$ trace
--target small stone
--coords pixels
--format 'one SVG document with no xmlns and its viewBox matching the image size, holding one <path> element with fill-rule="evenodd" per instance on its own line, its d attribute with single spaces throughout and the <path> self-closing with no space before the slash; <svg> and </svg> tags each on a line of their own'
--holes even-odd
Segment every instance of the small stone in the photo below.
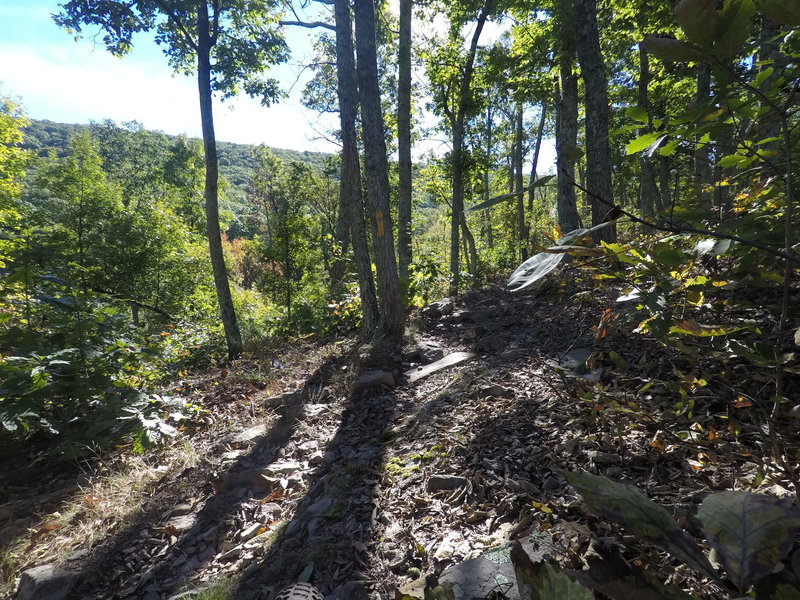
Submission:
<svg viewBox="0 0 800 600">
<path fill-rule="evenodd" d="M 89 549 L 80 549 L 71 555 L 67 560 L 71 562 L 79 560 L 89 555 Z"/>
<path fill-rule="evenodd" d="M 432 475 L 428 481 L 427 488 L 428 492 L 435 492 L 445 490 L 455 490 L 468 484 L 468 479 L 459 476 L 439 475 Z"/>
<path fill-rule="evenodd" d="M 28 569 L 22 573 L 16 597 L 19 600 L 63 600 L 67 598 L 75 581 L 75 575 L 57 571 L 53 565 L 47 564 Z"/>
<path fill-rule="evenodd" d="M 452 300 L 446 298 L 439 301 L 431 303 L 422 309 L 422 313 L 426 316 L 432 318 L 438 318 L 444 315 L 451 315 L 455 306 Z"/>
<path fill-rule="evenodd" d="M 501 397 L 506 396 L 511 391 L 498 384 L 492 384 L 483 386 L 479 390 L 479 396 L 483 398 L 490 397 Z"/>
<path fill-rule="evenodd" d="M 318 465 L 324 462 L 324 454 L 318 450 L 310 455 L 308 458 L 309 465 L 314 466 Z"/>
<path fill-rule="evenodd" d="M 260 530 L 264 527 L 262 523 L 255 523 L 241 531 L 239 535 L 240 539 L 245 542 L 248 541 L 254 537 L 259 534 Z"/>
<path fill-rule="evenodd" d="M 195 514 L 189 514 L 187 515 L 183 515 L 172 518 L 167 522 L 165 527 L 168 528 L 173 529 L 179 532 L 183 532 L 191 528 L 195 523 Z"/>
<path fill-rule="evenodd" d="M 588 452 L 588 456 L 592 463 L 596 465 L 608 465 L 620 463 L 622 459 L 619 455 L 592 450 Z"/>
<path fill-rule="evenodd" d="M 360 375 L 353 384 L 352 391 L 354 393 L 362 392 L 371 388 L 385 385 L 390 388 L 395 388 L 395 380 L 393 374 L 388 371 L 370 371 Z"/>
<path fill-rule="evenodd" d="M 253 445 L 258 438 L 263 436 L 267 433 L 267 429 L 266 425 L 262 424 L 251 427 L 240 432 L 237 432 L 226 435 L 222 440 L 223 443 L 230 444 L 240 444 Z"/>
<path fill-rule="evenodd" d="M 443 348 L 439 345 L 430 341 L 423 341 L 418 346 L 418 351 L 422 364 L 428 364 L 434 362 L 443 358 L 444 354 Z"/>
<path fill-rule="evenodd" d="M 310 506 L 309 506 L 307 510 L 310 514 L 315 515 L 324 515 L 332 507 L 334 503 L 334 499 L 330 497 L 323 497 Z"/>
<path fill-rule="evenodd" d="M 218 557 L 219 562 L 226 562 L 232 560 L 239 557 L 243 549 L 243 546 L 236 546 L 225 552 Z"/>
<path fill-rule="evenodd" d="M 277 476 L 283 474 L 291 474 L 301 469 L 302 465 L 298 462 L 294 461 L 280 461 L 272 464 L 264 469 L 265 473 Z"/>
<path fill-rule="evenodd" d="M 308 522 L 307 526 L 307 530 L 309 537 L 313 536 L 319 529 L 323 523 L 323 519 L 320 517 L 315 517 Z"/>
<path fill-rule="evenodd" d="M 169 513 L 170 517 L 174 517 L 186 515 L 192 512 L 193 508 L 191 504 L 186 503 L 182 503 L 175 506 Z"/>
</svg>

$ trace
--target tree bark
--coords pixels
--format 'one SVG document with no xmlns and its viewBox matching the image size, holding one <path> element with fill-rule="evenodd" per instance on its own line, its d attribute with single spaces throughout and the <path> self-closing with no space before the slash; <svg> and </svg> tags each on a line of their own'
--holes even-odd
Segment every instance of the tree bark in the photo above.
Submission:
<svg viewBox="0 0 800 600">
<path fill-rule="evenodd" d="M 400 283 L 405 304 L 408 305 L 409 267 L 412 261 L 412 168 L 411 145 L 411 38 L 412 16 L 412 0 L 400 0 L 398 75 L 398 165 L 399 170 L 398 193 L 398 262 Z"/>
<path fill-rule="evenodd" d="M 213 42 L 210 30 L 207 3 L 200 2 L 198 12 L 198 83 L 205 163 L 205 184 L 204 193 L 207 234 L 211 264 L 229 358 L 233 360 L 241 354 L 243 346 L 230 290 L 223 252 L 219 222 L 218 195 L 218 161 L 214 128 L 212 102 L 210 53 Z"/>
<path fill-rule="evenodd" d="M 365 173 L 373 226 L 373 246 L 377 271 L 377 286 L 380 314 L 377 328 L 373 338 L 374 346 L 391 350 L 400 343 L 404 330 L 404 313 L 394 249 L 389 192 L 388 166 L 377 65 L 375 16 L 372 0 L 354 0 L 356 33 L 357 71 L 360 92 Z"/>
<path fill-rule="evenodd" d="M 514 190 L 516 194 L 517 230 L 518 245 L 521 261 L 527 260 L 527 234 L 525 216 L 524 182 L 523 167 L 523 137 L 524 133 L 523 106 L 522 102 L 518 102 L 516 107 L 515 118 L 514 163 Z"/>
<path fill-rule="evenodd" d="M 596 0 L 575 0 L 575 15 L 577 42 L 577 53 L 584 85 L 584 93 L 587 173 L 586 177 L 592 210 L 592 226 L 600 224 L 614 205 L 610 148 L 608 141 L 609 110 L 607 84 L 604 62 L 600 47 L 597 17 Z M 612 242 L 616 240 L 616 229 L 614 224 L 595 233 L 593 237 L 598 241 Z"/>
<path fill-rule="evenodd" d="M 559 74 L 559 82 L 556 88 L 556 122 L 557 176 L 557 210 L 559 226 L 564 234 L 581 226 L 576 204 L 575 179 L 575 166 L 577 150 L 578 89 L 577 78 L 574 72 L 575 49 L 574 30 L 574 18 L 571 0 L 558 0 L 558 29 L 560 38 L 558 52 Z"/>
<path fill-rule="evenodd" d="M 493 124 L 493 117 L 491 105 L 487 106 L 486 122 L 487 158 L 491 161 L 493 146 L 492 142 Z M 492 221 L 492 206 L 483 211 L 485 220 L 486 242 L 488 248 L 494 248 L 494 241 Z M 489 165 L 483 173 L 483 202 L 488 201 L 490 197 L 489 182 Z"/>
<path fill-rule="evenodd" d="M 661 200 L 653 170 L 651 159 L 642 154 L 639 159 L 640 165 L 640 210 L 643 218 L 652 216 L 656 210 L 661 210 Z M 639 136 L 652 131 L 652 123 L 649 113 L 649 106 L 648 89 L 650 77 L 649 66 L 649 57 L 640 43 L 639 51 L 640 66 L 638 84 L 638 105 L 648 113 L 648 125 L 639 129 Z"/>
<path fill-rule="evenodd" d="M 460 271 L 460 225 L 464 215 L 464 167 L 463 163 L 465 124 L 468 97 L 471 85 L 478 42 L 489 13 L 492 0 L 486 0 L 477 19 L 470 45 L 459 88 L 458 105 L 451 119 L 451 126 L 453 139 L 452 158 L 452 200 L 450 262 L 450 271 L 451 279 L 449 289 L 450 295 L 457 295 L 459 287 Z"/>
<path fill-rule="evenodd" d="M 358 273 L 359 291 L 362 307 L 362 333 L 365 337 L 373 335 L 378 323 L 378 308 L 365 225 L 356 124 L 357 111 L 358 107 L 357 96 L 358 91 L 352 34 L 352 27 L 349 0 L 334 0 L 336 31 L 336 54 L 337 84 L 342 142 L 342 158 L 340 188 L 340 196 L 350 224 L 354 256 Z"/>
<path fill-rule="evenodd" d="M 542 101 L 540 116 L 540 121 L 537 130 L 537 134 L 535 142 L 533 157 L 531 163 L 531 168 L 528 195 L 528 212 L 532 214 L 534 206 L 535 188 L 530 187 L 537 179 L 537 175 L 538 163 L 546 120 L 546 105 Z"/>
<path fill-rule="evenodd" d="M 700 135 L 695 137 L 694 167 L 694 185 L 696 193 L 702 208 L 710 210 L 712 198 L 708 189 L 712 182 L 712 171 L 709 153 L 709 145 L 701 141 Z M 710 92 L 710 64 L 704 60 L 697 65 L 697 92 L 695 100 L 695 106 L 702 106 L 707 102 Z"/>
</svg>

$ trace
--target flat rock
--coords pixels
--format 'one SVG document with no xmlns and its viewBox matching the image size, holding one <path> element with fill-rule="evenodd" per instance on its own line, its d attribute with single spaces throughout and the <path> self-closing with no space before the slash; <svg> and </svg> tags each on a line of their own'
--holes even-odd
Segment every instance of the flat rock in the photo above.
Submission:
<svg viewBox="0 0 800 600">
<path fill-rule="evenodd" d="M 296 391 L 288 392 L 279 395 L 271 396 L 265 399 L 265 404 L 272 408 L 277 408 L 283 406 L 290 406 L 296 404 L 300 401 L 300 393 Z"/>
<path fill-rule="evenodd" d="M 453 565 L 443 571 L 439 578 L 439 582 L 450 582 L 453 587 L 455 598 L 484 598 L 491 597 L 490 592 L 502 592 L 504 598 L 511 600 L 519 600 L 520 598 L 513 565 L 510 560 L 510 545 L 504 545 L 490 550 L 480 557 Z M 552 541 L 548 538 L 538 542 L 530 539 L 520 540 L 523 548 L 534 562 L 540 562 L 552 549 Z"/>
<path fill-rule="evenodd" d="M 334 503 L 334 499 L 330 497 L 323 497 L 310 506 L 309 506 L 307 510 L 310 514 L 320 516 L 325 514 L 332 507 Z"/>
<path fill-rule="evenodd" d="M 269 475 L 285 475 L 294 473 L 302 468 L 302 464 L 296 461 L 276 461 L 264 469 L 264 472 Z"/>
<path fill-rule="evenodd" d="M 593 450 L 588 452 L 588 456 L 592 463 L 599 465 L 619 464 L 623 459 L 617 454 L 606 453 L 599 451 Z"/>
<path fill-rule="evenodd" d="M 380 370 L 382 371 L 372 371 L 366 372 L 360 375 L 353 384 L 351 392 L 356 393 L 364 391 L 368 389 L 385 385 L 390 388 L 394 388 L 395 384 L 395 380 L 392 372 Z"/>
<path fill-rule="evenodd" d="M 195 514 L 185 514 L 183 515 L 175 516 L 168 521 L 165 526 L 180 532 L 188 531 L 195 523 Z"/>
<path fill-rule="evenodd" d="M 405 373 L 409 383 L 412 383 L 439 371 L 456 365 L 466 361 L 474 357 L 474 354 L 469 352 L 454 352 L 435 362 L 425 366 L 410 370 Z"/>
<path fill-rule="evenodd" d="M 431 475 L 428 481 L 427 488 L 428 492 L 433 492 L 445 490 L 454 490 L 459 488 L 468 484 L 468 479 L 460 476 L 440 475 Z"/>
<path fill-rule="evenodd" d="M 16 597 L 19 600 L 63 600 L 68 597 L 75 581 L 75 575 L 56 570 L 53 565 L 48 564 L 31 568 L 22 573 Z"/>
<path fill-rule="evenodd" d="M 572 350 L 563 356 L 559 362 L 560 365 L 574 371 L 584 370 L 585 368 L 586 362 L 593 352 L 593 348 L 578 348 Z"/>
<path fill-rule="evenodd" d="M 249 428 L 239 432 L 229 434 L 222 439 L 222 442 L 228 444 L 247 444 L 254 443 L 259 438 L 263 436 L 267 433 L 267 425 L 261 424 Z"/>
</svg>

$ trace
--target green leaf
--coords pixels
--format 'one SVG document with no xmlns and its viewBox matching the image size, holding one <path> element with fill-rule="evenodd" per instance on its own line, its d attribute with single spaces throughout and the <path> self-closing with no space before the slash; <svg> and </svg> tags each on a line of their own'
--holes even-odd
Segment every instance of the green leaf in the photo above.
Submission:
<svg viewBox="0 0 800 600">
<path fill-rule="evenodd" d="M 791 27 L 796 27 L 800 26 L 800 0 L 756 0 L 757 7 L 778 25 L 787 25 Z"/>
<path fill-rule="evenodd" d="M 753 0 L 726 0 L 719 14 L 716 29 L 717 44 L 715 46 L 715 54 L 723 61 L 728 61 L 737 56 L 746 42 L 752 28 L 752 18 L 755 11 L 755 5 Z"/>
<path fill-rule="evenodd" d="M 533 256 L 521 264 L 510 276 L 506 286 L 512 291 L 518 291 L 527 287 L 540 280 L 549 273 L 554 270 L 563 259 L 566 253 L 558 253 L 542 252 Z M 557 240 L 556 245 L 566 245 L 583 236 L 611 225 L 614 221 L 602 223 L 591 228 L 580 228 L 569 232 Z"/>
<path fill-rule="evenodd" d="M 568 574 L 573 576 L 584 585 L 614 600 L 695 600 L 691 596 L 675 585 L 667 585 L 657 580 L 642 569 L 628 565 L 621 556 L 616 554 L 600 558 L 594 557 L 588 558 L 589 569 L 580 571 L 568 571 Z"/>
<path fill-rule="evenodd" d="M 670 552 L 689 566 L 711 577 L 716 577 L 714 570 L 692 538 L 682 531 L 667 511 L 650 500 L 636 487 L 614 482 L 606 478 L 585 473 L 563 472 L 568 481 L 580 493 L 591 510 L 600 517 L 622 525 L 634 535 Z"/>
<path fill-rule="evenodd" d="M 653 144 L 660 143 L 666 136 L 658 133 L 651 132 L 642 135 L 629 142 L 626 147 L 626 154 L 630 155 L 650 148 Z"/>
<path fill-rule="evenodd" d="M 631 119 L 637 122 L 645 124 L 649 123 L 649 117 L 647 112 L 644 107 L 638 106 L 633 106 L 625 109 L 625 114 Z"/>
<path fill-rule="evenodd" d="M 735 326 L 731 327 L 721 326 L 714 326 L 702 325 L 693 320 L 689 319 L 680 322 L 672 326 L 668 332 L 672 333 L 690 335 L 696 337 L 704 338 L 722 336 L 748 329 L 750 325 Z"/>
<path fill-rule="evenodd" d="M 753 160 L 748 157 L 736 154 L 722 157 L 717 163 L 717 166 L 724 168 L 732 167 L 745 168 L 751 164 Z"/>
<path fill-rule="evenodd" d="M 565 254 L 558 254 L 538 253 L 521 264 L 510 276 L 507 285 L 511 291 L 519 291 L 527 287 L 540 280 L 558 266 L 565 256 Z"/>
<path fill-rule="evenodd" d="M 659 149 L 659 154 L 662 156 L 671 156 L 675 151 L 681 140 L 680 139 L 676 139 L 667 143 Z"/>
<path fill-rule="evenodd" d="M 696 243 L 692 251 L 696 255 L 701 256 L 710 254 L 714 256 L 718 256 L 727 252 L 732 244 L 731 240 L 710 238 Z"/>
<path fill-rule="evenodd" d="M 594 600 L 594 592 L 560 571 L 555 567 L 547 563 L 533 563 L 523 549 L 519 541 L 514 541 L 511 550 L 511 559 L 515 571 L 519 593 L 521 600 Z"/>
<path fill-rule="evenodd" d="M 716 0 L 680 0 L 675 8 L 675 19 L 689 40 L 702 46 L 709 47 L 714 41 L 716 13 Z"/>
<path fill-rule="evenodd" d="M 800 526 L 800 511 L 788 501 L 751 493 L 730 491 L 713 494 L 705 499 L 697 515 L 702 525 L 708 541 L 717 552 L 729 578 L 743 594 L 755 581 L 768 574 L 791 550 L 797 530 Z"/>
</svg>

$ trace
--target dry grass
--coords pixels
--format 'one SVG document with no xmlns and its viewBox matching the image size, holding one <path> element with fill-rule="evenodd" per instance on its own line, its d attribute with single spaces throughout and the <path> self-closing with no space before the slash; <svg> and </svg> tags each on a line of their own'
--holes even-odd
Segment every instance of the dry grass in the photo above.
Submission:
<svg viewBox="0 0 800 600">
<path fill-rule="evenodd" d="M 134 521 L 143 503 L 153 492 L 161 481 L 170 479 L 183 470 L 198 463 L 199 455 L 191 441 L 184 438 L 172 446 L 144 456 L 127 454 L 120 456 L 114 465 L 89 478 L 88 483 L 81 486 L 52 513 L 43 515 L 23 534 L 9 544 L 0 560 L 4 572 L 13 576 L 0 584 L 0 597 L 13 592 L 16 577 L 27 568 L 44 564 L 63 565 L 70 562 L 70 558 L 84 555 L 100 542 Z"/>
</svg>

